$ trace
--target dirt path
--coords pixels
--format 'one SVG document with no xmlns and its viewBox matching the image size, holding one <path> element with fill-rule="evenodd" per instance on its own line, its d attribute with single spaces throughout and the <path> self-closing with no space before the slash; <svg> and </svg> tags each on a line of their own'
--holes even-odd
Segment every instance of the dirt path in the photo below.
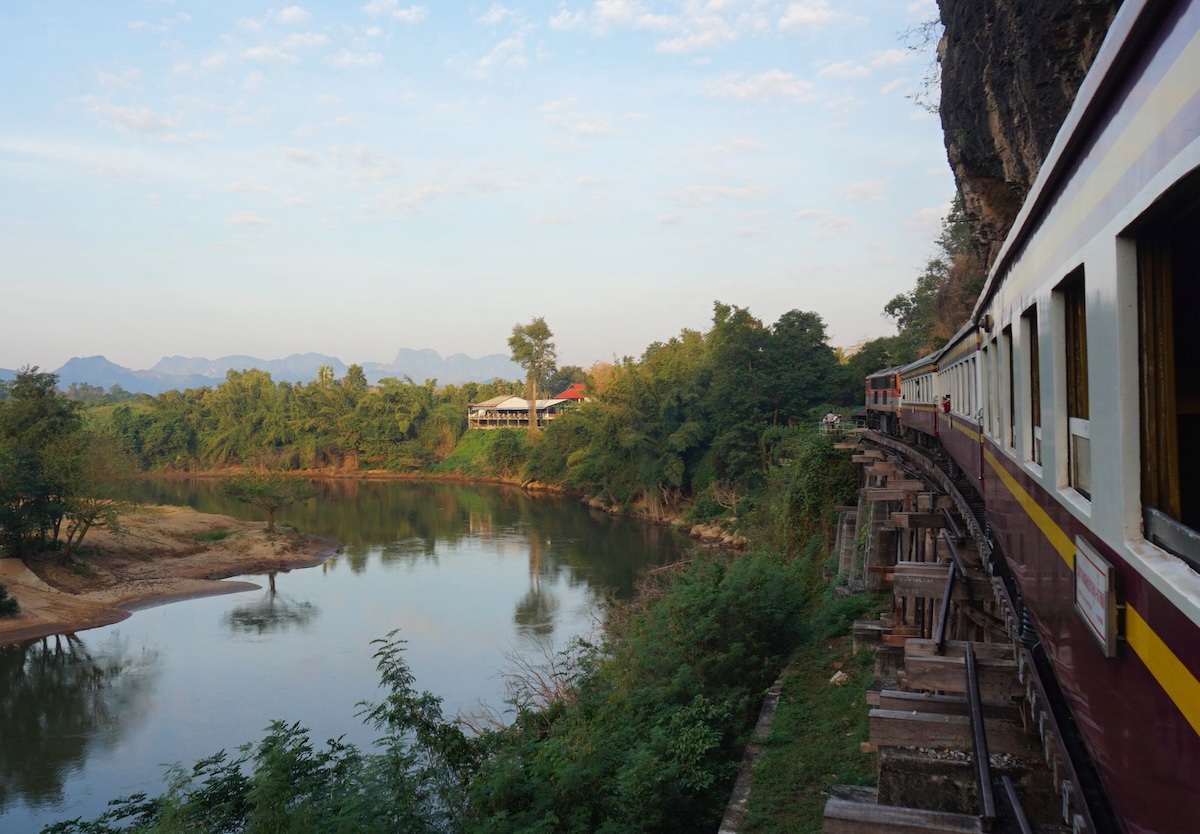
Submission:
<svg viewBox="0 0 1200 834">
<path fill-rule="evenodd" d="M 176 600 L 257 588 L 253 583 L 220 581 L 227 577 L 318 565 L 338 550 L 338 542 L 303 535 L 282 528 L 268 535 L 262 522 L 242 522 L 227 516 L 203 514 L 181 507 L 147 507 L 126 522 L 126 530 L 120 537 L 104 529 L 90 532 L 85 543 L 87 555 L 72 569 L 53 561 L 35 561 L 28 566 L 16 559 L 0 559 L 0 581 L 21 604 L 21 614 L 12 618 L 0 618 L 0 645 L 71 631 L 77 631 L 117 622 L 129 616 L 131 611 Z"/>
</svg>

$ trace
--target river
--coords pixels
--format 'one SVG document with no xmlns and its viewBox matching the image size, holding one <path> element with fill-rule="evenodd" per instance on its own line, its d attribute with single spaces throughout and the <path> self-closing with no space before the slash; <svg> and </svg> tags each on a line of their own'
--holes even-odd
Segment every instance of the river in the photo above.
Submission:
<svg viewBox="0 0 1200 834">
<path fill-rule="evenodd" d="M 446 715 L 478 711 L 480 703 L 503 709 L 505 674 L 515 655 L 534 662 L 545 653 L 564 649 L 577 637 L 596 636 L 605 598 L 628 598 L 642 569 L 676 560 L 688 542 L 671 531 L 589 510 L 570 498 L 529 496 L 515 489 L 435 483 L 338 480 L 321 483 L 319 499 L 281 512 L 278 522 L 343 541 L 345 550 L 318 567 L 277 575 L 273 594 L 265 577 L 250 577 L 262 590 L 179 602 L 143 610 L 116 625 L 0 650 L 0 832 L 35 832 L 48 822 L 100 814 L 109 799 L 137 792 L 161 793 L 166 764 L 187 763 L 256 739 L 272 719 L 302 722 L 317 743 L 335 736 L 368 747 L 375 734 L 356 718 L 357 704 L 380 695 L 371 642 L 398 628 L 418 688 L 441 696 Z M 150 481 L 140 486 L 141 499 L 253 519 L 259 511 L 221 498 L 213 481 Z"/>
</svg>

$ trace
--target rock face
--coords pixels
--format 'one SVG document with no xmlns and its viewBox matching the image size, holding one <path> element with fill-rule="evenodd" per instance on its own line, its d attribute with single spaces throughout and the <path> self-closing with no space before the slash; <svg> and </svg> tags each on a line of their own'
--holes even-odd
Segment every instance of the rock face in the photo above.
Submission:
<svg viewBox="0 0 1200 834">
<path fill-rule="evenodd" d="M 973 236 L 990 268 L 1030 189 L 1119 6 L 1121 0 L 937 0 L 945 32 L 938 51 L 941 65 L 941 115 L 948 158 L 962 193 Z"/>
</svg>

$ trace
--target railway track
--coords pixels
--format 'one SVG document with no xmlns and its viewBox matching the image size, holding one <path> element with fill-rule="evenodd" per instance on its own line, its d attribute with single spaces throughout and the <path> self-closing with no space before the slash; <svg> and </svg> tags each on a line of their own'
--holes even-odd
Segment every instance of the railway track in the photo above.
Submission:
<svg viewBox="0 0 1200 834">
<path fill-rule="evenodd" d="M 876 645 L 878 688 L 872 695 L 870 750 L 879 754 L 879 789 L 837 789 L 827 805 L 823 831 L 833 834 L 868 834 L 886 831 L 972 831 L 1113 834 L 1117 831 L 1096 775 L 1075 732 L 1064 701 L 1027 618 L 1003 558 L 989 534 L 983 500 L 968 481 L 930 453 L 871 430 L 860 437 L 855 460 L 863 467 L 858 518 L 874 519 L 878 529 L 868 530 L 865 574 L 868 590 L 893 589 L 893 615 L 855 625 L 856 642 Z M 886 513 L 870 505 L 886 501 Z"/>
</svg>

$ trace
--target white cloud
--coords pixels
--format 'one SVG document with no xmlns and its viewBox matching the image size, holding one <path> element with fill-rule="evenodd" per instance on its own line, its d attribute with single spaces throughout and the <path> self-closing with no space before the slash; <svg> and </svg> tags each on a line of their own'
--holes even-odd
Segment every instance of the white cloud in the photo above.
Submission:
<svg viewBox="0 0 1200 834">
<path fill-rule="evenodd" d="M 340 167 L 356 169 L 355 179 L 363 181 L 376 181 L 394 178 L 403 173 L 399 159 L 376 147 L 365 143 L 349 148 L 333 148 L 334 163 Z"/>
<path fill-rule="evenodd" d="M 493 3 L 487 12 L 477 18 L 475 22 L 487 25 L 496 25 L 508 19 L 516 17 L 516 12 L 497 3 Z"/>
<path fill-rule="evenodd" d="M 941 231 L 942 220 L 948 213 L 951 206 L 947 204 L 936 208 L 922 208 L 902 222 L 903 227 L 918 234 L 924 239 L 934 239 Z"/>
<path fill-rule="evenodd" d="M 178 125 L 176 119 L 145 106 L 119 106 L 101 102 L 93 102 L 89 108 L 90 112 L 124 132 L 138 134 L 164 134 L 175 129 Z"/>
<path fill-rule="evenodd" d="M 585 137 L 603 135 L 613 133 L 615 129 L 608 119 L 602 115 L 581 113 L 576 111 L 578 100 L 574 98 L 567 98 L 544 103 L 541 108 L 546 121 L 578 136 Z"/>
<path fill-rule="evenodd" d="M 133 68 L 127 68 L 114 73 L 100 71 L 96 72 L 97 81 L 101 87 L 110 90 L 124 90 L 133 89 L 134 83 L 141 77 L 141 71 Z"/>
<path fill-rule="evenodd" d="M 818 72 L 819 76 L 842 79 L 860 78 L 869 76 L 871 72 L 870 68 L 862 64 L 852 61 L 844 61 L 827 65 Z"/>
<path fill-rule="evenodd" d="M 732 74 L 711 83 L 703 90 L 710 96 L 720 98 L 751 99 L 789 98 L 801 101 L 811 101 L 815 96 L 815 89 L 813 84 L 794 75 L 780 70 L 770 70 L 753 76 L 743 77 L 741 73 Z"/>
<path fill-rule="evenodd" d="M 889 70 L 910 63 L 914 56 L 912 51 L 903 49 L 893 48 L 878 53 L 871 59 L 870 64 L 872 70 Z"/>
<path fill-rule="evenodd" d="M 680 204 L 688 206 L 697 206 L 710 204 L 720 200 L 730 199 L 739 200 L 756 200 L 764 198 L 772 192 L 772 188 L 765 185 L 756 185 L 740 187 L 730 186 L 708 186 L 695 184 L 668 195 L 670 199 Z"/>
<path fill-rule="evenodd" d="M 237 22 L 237 26 L 246 31 L 258 31 L 263 28 L 263 24 L 259 21 L 253 18 L 247 17 L 242 17 Z"/>
<path fill-rule="evenodd" d="M 572 224 L 575 220 L 571 215 L 565 214 L 548 214 L 538 215 L 534 221 L 535 225 L 545 226 L 548 225 L 555 225 L 559 226 Z"/>
<path fill-rule="evenodd" d="M 164 19 L 159 23 L 153 23 L 145 20 L 133 21 L 128 24 L 128 28 L 133 31 L 139 33 L 163 33 L 169 31 L 178 25 L 191 22 L 191 17 L 186 13 L 180 12 L 175 15 Z"/>
<path fill-rule="evenodd" d="M 681 220 L 681 216 L 678 214 L 661 214 L 656 217 L 656 222 L 663 225 L 669 225 L 677 223 Z"/>
<path fill-rule="evenodd" d="M 281 156 L 287 161 L 314 167 L 321 165 L 321 158 L 319 154 L 309 150 L 294 148 L 282 148 L 280 151 Z"/>
<path fill-rule="evenodd" d="M 756 152 L 763 149 L 763 144 L 757 140 L 746 138 L 734 138 L 730 142 L 720 145 L 710 145 L 702 143 L 690 149 L 694 153 L 709 156 L 730 156 L 745 152 Z"/>
<path fill-rule="evenodd" d="M 377 26 L 373 26 L 366 29 L 365 33 L 367 37 L 372 38 L 378 37 L 383 34 L 382 28 Z"/>
<path fill-rule="evenodd" d="M 307 199 L 293 196 L 285 198 L 280 201 L 280 206 L 286 208 L 293 208 L 308 207 L 312 205 L 311 201 Z"/>
<path fill-rule="evenodd" d="M 225 65 L 228 59 L 226 53 L 217 53 L 200 60 L 200 66 L 202 69 L 211 70 L 217 69 Z"/>
<path fill-rule="evenodd" d="M 309 19 L 311 13 L 298 6 L 290 6 L 278 12 L 275 18 L 284 24 L 297 24 L 302 23 Z"/>
<path fill-rule="evenodd" d="M 428 17 L 428 8 L 422 5 L 412 5 L 405 8 L 400 8 L 397 0 L 372 0 L 361 8 L 368 15 L 374 17 L 388 17 L 394 20 L 406 23 L 420 23 Z"/>
<path fill-rule="evenodd" d="M 357 126 L 358 122 L 354 118 L 347 116 L 338 116 L 331 121 L 328 126 L 337 128 Z"/>
<path fill-rule="evenodd" d="M 795 213 L 798 219 L 809 221 L 814 224 L 813 237 L 820 239 L 828 239 L 851 231 L 854 227 L 854 223 L 851 219 L 837 215 L 829 211 L 814 209 L 808 209 Z"/>
<path fill-rule="evenodd" d="M 602 37 L 621 29 L 637 30 L 661 33 L 664 37 L 654 45 L 655 51 L 668 54 L 680 54 L 713 48 L 737 39 L 742 32 L 757 30 L 765 21 L 758 3 L 749 11 L 728 0 L 686 0 L 673 14 L 656 13 L 649 4 L 633 0 L 596 0 L 588 11 L 561 10 L 548 19 L 550 27 L 562 31 L 584 31 L 595 36 Z"/>
<path fill-rule="evenodd" d="M 771 231 L 770 227 L 764 224 L 751 227 L 741 227 L 736 230 L 736 234 L 740 237 L 754 238 L 761 237 L 765 237 L 770 235 Z"/>
<path fill-rule="evenodd" d="M 268 79 L 266 75 L 257 71 L 251 71 L 245 78 L 242 85 L 243 90 L 250 92 L 258 90 L 265 84 Z"/>
<path fill-rule="evenodd" d="M 515 33 L 499 42 L 489 53 L 480 58 L 475 66 L 473 74 L 484 77 L 490 74 L 494 69 L 501 68 L 522 69 L 528 65 L 528 61 L 525 51 L 525 38 L 532 27 L 524 25 Z"/>
<path fill-rule="evenodd" d="M 789 4 L 783 15 L 778 22 L 779 28 L 785 30 L 794 29 L 817 30 L 839 18 L 839 14 L 830 9 L 826 0 L 805 0 L 801 2 Z"/>
<path fill-rule="evenodd" d="M 889 82 L 879 89 L 882 95 L 890 95 L 893 93 L 906 87 L 909 82 L 907 78 L 898 78 Z"/>
<path fill-rule="evenodd" d="M 266 44 L 247 49 L 242 53 L 243 57 L 261 63 L 298 63 L 300 59 L 296 56 L 286 52 L 276 46 Z"/>
<path fill-rule="evenodd" d="M 220 191 L 232 193 L 243 193 L 247 194 L 256 193 L 265 193 L 269 191 L 267 187 L 261 183 L 238 181 L 232 181 L 220 187 Z"/>
<path fill-rule="evenodd" d="M 297 48 L 321 46 L 329 42 L 327 35 L 316 33 L 298 33 L 289 36 L 283 40 L 283 46 L 286 48 Z"/>
<path fill-rule="evenodd" d="M 225 220 L 226 224 L 251 228 L 264 228 L 272 225 L 273 221 L 254 212 L 237 212 L 227 216 Z"/>
<path fill-rule="evenodd" d="M 858 203 L 874 203 L 882 201 L 886 197 L 887 185 L 881 180 L 868 180 L 850 184 L 841 193 L 849 202 Z"/>
<path fill-rule="evenodd" d="M 345 49 L 329 58 L 329 63 L 336 67 L 372 67 L 380 65 L 383 60 L 382 54 L 374 52 L 366 53 L 358 53 Z"/>
</svg>

